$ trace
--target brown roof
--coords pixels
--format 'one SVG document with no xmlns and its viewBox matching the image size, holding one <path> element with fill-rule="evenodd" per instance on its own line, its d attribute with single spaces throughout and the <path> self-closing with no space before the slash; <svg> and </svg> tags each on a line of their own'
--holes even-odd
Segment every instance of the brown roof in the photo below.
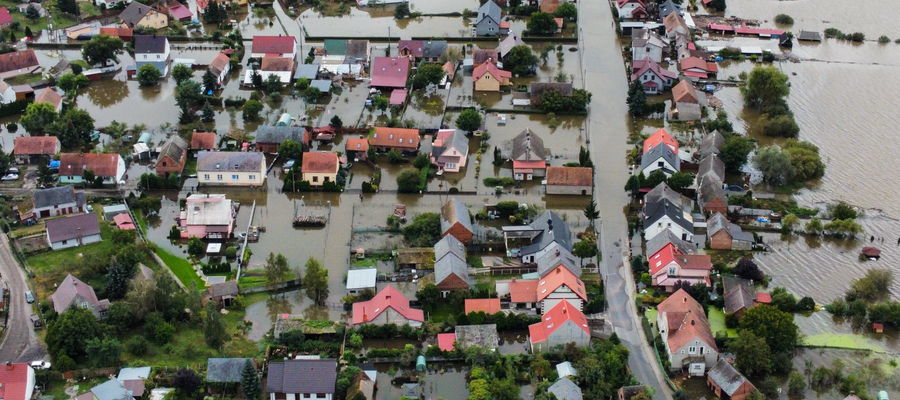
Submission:
<svg viewBox="0 0 900 400">
<path fill-rule="evenodd" d="M 476 66 L 491 59 L 492 63 L 496 63 L 499 57 L 499 52 L 495 49 L 478 49 L 474 51 L 472 56 L 473 60 L 473 64 Z"/>
<path fill-rule="evenodd" d="M 407 149 L 414 149 L 418 148 L 420 141 L 419 130 L 415 129 L 380 127 L 374 127 L 374 133 L 368 138 L 370 145 L 378 147 L 400 148 Z"/>
<path fill-rule="evenodd" d="M 82 176 L 85 169 L 89 169 L 97 176 L 116 176 L 119 154 L 72 153 L 61 153 L 60 160 L 59 174 L 63 176 Z"/>
<path fill-rule="evenodd" d="M 698 95 L 696 90 L 690 82 L 686 80 L 682 79 L 679 83 L 672 88 L 673 99 L 676 103 L 681 102 L 691 103 L 695 104 L 699 104 L 699 100 Z"/>
<path fill-rule="evenodd" d="M 88 213 L 49 220 L 45 224 L 49 241 L 52 243 L 60 241 L 69 240 L 94 235 L 98 235 L 100 231 L 99 223 L 96 214 L 92 213 Z"/>
<path fill-rule="evenodd" d="M 59 107 L 63 100 L 62 96 L 53 89 L 48 87 L 41 90 L 37 95 L 34 101 L 36 103 L 44 102 L 50 104 L 55 107 Z"/>
<path fill-rule="evenodd" d="M 34 68 L 39 67 L 39 63 L 34 51 L 30 49 L 27 50 L 14 52 L 4 54 L 0 54 L 0 74 L 25 68 Z"/>
<path fill-rule="evenodd" d="M 540 11 L 547 13 L 555 13 L 561 3 L 561 0 L 542 0 L 540 3 Z"/>
<path fill-rule="evenodd" d="M 665 316 L 668 326 L 668 339 L 669 349 L 674 352 L 679 350 L 685 345 L 697 337 L 717 352 L 717 347 L 702 306 L 683 289 L 680 289 L 658 305 L 657 309 L 660 314 Z"/>
<path fill-rule="evenodd" d="M 332 152 L 305 152 L 303 154 L 301 171 L 304 173 L 335 173 L 338 169 L 338 158 L 336 153 Z"/>
<path fill-rule="evenodd" d="M 264 57 L 261 63 L 260 70 L 265 71 L 292 71 L 293 69 L 294 63 L 293 59 L 282 57 Z"/>
<path fill-rule="evenodd" d="M 13 153 L 17 155 L 50 155 L 55 154 L 59 147 L 60 143 L 57 137 L 53 136 L 27 136 L 23 137 L 18 137 L 14 139 L 14 148 Z"/>
<path fill-rule="evenodd" d="M 223 52 L 221 52 L 210 62 L 209 68 L 219 73 L 225 70 L 230 62 L 229 56 Z"/>
<path fill-rule="evenodd" d="M 367 152 L 369 148 L 369 144 L 367 140 L 363 138 L 348 138 L 345 144 L 345 151 L 354 151 Z"/>
<path fill-rule="evenodd" d="M 228 281 L 222 282 L 211 285 L 208 290 L 209 296 L 214 298 L 218 297 L 229 296 L 237 296 L 239 292 L 237 283 L 233 279 Z"/>
<path fill-rule="evenodd" d="M 591 186 L 592 184 L 593 169 L 588 167 L 547 167 L 546 174 L 547 185 L 578 186 Z"/>
<path fill-rule="evenodd" d="M 192 134 L 190 148 L 196 150 L 210 150 L 215 148 L 216 136 L 216 132 L 193 132 Z"/>
</svg>

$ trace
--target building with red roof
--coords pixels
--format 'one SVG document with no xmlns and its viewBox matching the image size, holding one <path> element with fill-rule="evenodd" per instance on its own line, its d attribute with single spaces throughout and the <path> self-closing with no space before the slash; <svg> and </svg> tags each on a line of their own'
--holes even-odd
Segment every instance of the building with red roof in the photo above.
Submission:
<svg viewBox="0 0 900 400">
<path fill-rule="evenodd" d="M 0 27 L 5 29 L 9 27 L 12 23 L 13 19 L 9 11 L 6 7 L 0 7 Z"/>
<path fill-rule="evenodd" d="M 560 301 L 552 308 L 543 314 L 541 321 L 529 326 L 529 337 L 532 353 L 547 351 L 557 345 L 566 345 L 573 342 L 578 347 L 588 346 L 590 339 L 590 330 L 585 316 L 578 308 L 566 301 Z"/>
<path fill-rule="evenodd" d="M 134 34 L 133 28 L 121 27 L 100 27 L 100 34 L 119 38 L 126 42 L 131 42 L 133 38 Z"/>
<path fill-rule="evenodd" d="M 526 309 L 534 309 L 537 302 L 537 280 L 514 280 L 508 283 L 508 287 L 510 299 L 511 308 Z"/>
<path fill-rule="evenodd" d="M 297 46 L 296 39 L 292 36 L 264 36 L 258 35 L 253 37 L 251 48 L 251 58 L 262 58 L 267 56 L 274 57 L 281 57 L 295 59 Z"/>
<path fill-rule="evenodd" d="M 633 82 L 637 81 L 641 83 L 645 93 L 650 94 L 657 94 L 662 93 L 666 89 L 672 86 L 677 78 L 677 73 L 662 68 L 654 61 L 648 57 L 642 60 L 637 60 L 632 63 L 632 73 L 630 81 Z"/>
<path fill-rule="evenodd" d="M 168 9 L 169 15 L 174 19 L 180 21 L 190 21 L 193 17 L 193 15 L 189 8 L 183 5 L 179 4 L 175 6 Z"/>
<path fill-rule="evenodd" d="M 593 186 L 593 168 L 586 167 L 556 166 L 546 167 L 545 189 L 546 194 L 565 195 L 591 195 Z"/>
<path fill-rule="evenodd" d="M 132 219 L 129 214 L 125 213 L 121 213 L 114 216 L 113 220 L 117 228 L 121 230 L 135 230 L 136 228 L 134 223 Z"/>
<path fill-rule="evenodd" d="M 702 254 L 683 254 L 670 242 L 648 258 L 649 272 L 652 277 L 652 285 L 662 287 L 668 292 L 673 291 L 677 282 L 685 282 L 690 284 L 703 283 L 707 285 L 711 284 L 709 277 L 712 268 L 711 255 Z"/>
<path fill-rule="evenodd" d="M 35 383 L 35 378 L 34 371 L 27 363 L 12 363 L 0 366 L 0 398 L 7 400 L 29 400 L 32 396 Z"/>
<path fill-rule="evenodd" d="M 59 139 L 55 136 L 25 136 L 14 138 L 14 146 L 13 153 L 17 162 L 22 163 L 32 162 L 42 156 L 52 156 L 60 152 L 61 146 Z"/>
<path fill-rule="evenodd" d="M 375 57 L 370 70 L 371 81 L 370 86 L 376 88 L 405 88 L 408 80 L 410 67 L 410 60 L 405 57 Z"/>
<path fill-rule="evenodd" d="M 757 292 L 756 295 L 755 302 L 761 304 L 770 304 L 772 300 L 771 295 L 770 293 L 762 292 Z"/>
<path fill-rule="evenodd" d="M 437 341 L 439 349 L 443 351 L 453 351 L 455 345 L 456 337 L 455 333 L 441 333 L 437 335 Z"/>
<path fill-rule="evenodd" d="M 331 152 L 303 152 L 301 171 L 302 175 L 302 180 L 309 182 L 311 186 L 317 187 L 322 186 L 327 182 L 335 182 L 339 169 L 339 162 L 337 153 Z"/>
<path fill-rule="evenodd" d="M 587 295 L 584 283 L 567 268 L 563 265 L 558 265 L 543 277 L 538 283 L 536 287 L 536 298 L 541 304 L 541 311 L 546 312 L 564 300 L 570 303 L 571 305 L 580 310 L 583 303 L 587 301 Z"/>
<path fill-rule="evenodd" d="M 394 149 L 407 153 L 414 153 L 418 151 L 420 143 L 419 129 L 396 128 L 388 127 L 374 127 L 373 132 L 368 139 L 369 145 L 379 152 L 385 152 Z"/>
<path fill-rule="evenodd" d="M 215 76 L 219 85 L 222 85 L 225 81 L 231 69 L 231 62 L 230 57 L 226 52 L 221 52 L 215 56 L 208 66 L 209 71 Z"/>
<path fill-rule="evenodd" d="M 658 305 L 657 326 L 668 356 L 671 370 L 677 371 L 687 367 L 692 375 L 702 376 L 707 368 L 715 364 L 718 357 L 718 350 L 705 313 L 702 306 L 683 289 L 680 289 Z"/>
<path fill-rule="evenodd" d="M 90 170 L 95 176 L 102 179 L 103 184 L 115 185 L 122 180 L 126 171 L 124 161 L 118 154 L 110 153 L 60 153 L 59 183 L 82 183 L 85 170 Z"/>
<path fill-rule="evenodd" d="M 406 100 L 408 93 L 407 89 L 395 89 L 391 91 L 389 99 L 389 105 L 394 106 L 401 106 Z"/>
<path fill-rule="evenodd" d="M 425 40 L 399 40 L 398 45 L 398 54 L 403 57 L 406 57 L 414 59 L 424 57 Z"/>
<path fill-rule="evenodd" d="M 353 304 L 352 318 L 352 325 L 369 324 L 374 324 L 381 325 L 391 323 L 399 325 L 407 324 L 413 327 L 420 327 L 424 321 L 424 314 L 423 310 L 411 308 L 409 304 L 409 300 L 398 290 L 394 286 L 389 285 L 376 294 L 370 301 L 358 302 Z"/>
<path fill-rule="evenodd" d="M 679 69 L 683 75 L 689 79 L 695 80 L 700 79 L 706 79 L 710 77 L 715 77 L 718 71 L 717 63 L 713 62 L 710 62 L 694 56 L 688 57 L 679 60 Z"/>
<path fill-rule="evenodd" d="M 203 132 L 196 131 L 192 132 L 190 148 L 192 150 L 214 150 L 216 146 L 217 137 L 215 132 Z"/>
<path fill-rule="evenodd" d="M 474 68 L 472 75 L 475 91 L 486 91 L 499 92 L 502 86 L 511 86 L 510 79 L 512 75 L 511 71 L 500 70 L 494 63 L 488 62 L 484 62 Z"/>
<path fill-rule="evenodd" d="M 664 128 L 660 128 L 643 142 L 643 153 L 647 153 L 651 149 L 660 144 L 666 144 L 671 150 L 677 154 L 679 148 L 679 144 L 675 138 L 667 132 Z"/>
<path fill-rule="evenodd" d="M 345 152 L 349 159 L 357 160 L 366 160 L 368 155 L 369 143 L 367 139 L 360 137 L 356 138 L 348 138 L 345 143 Z"/>
<path fill-rule="evenodd" d="M 499 298 L 490 298 L 488 299 L 465 299 L 464 304 L 466 314 L 477 312 L 483 312 L 488 315 L 500 312 L 501 308 L 501 302 Z"/>
</svg>

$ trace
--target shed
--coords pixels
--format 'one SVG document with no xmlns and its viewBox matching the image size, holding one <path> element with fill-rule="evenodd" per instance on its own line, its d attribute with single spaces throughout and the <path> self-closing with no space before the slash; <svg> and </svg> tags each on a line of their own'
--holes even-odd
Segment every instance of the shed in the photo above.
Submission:
<svg viewBox="0 0 900 400">
<path fill-rule="evenodd" d="M 407 93 L 408 93 L 406 89 L 394 89 L 391 93 L 389 103 L 392 106 L 398 105 L 397 106 L 401 105 L 405 102 L 407 97 Z"/>
<path fill-rule="evenodd" d="M 247 358 L 208 358 L 207 373 L 206 379 L 208 382 L 225 383 L 236 383 L 241 382 L 242 372 L 246 364 L 251 359 Z"/>
<path fill-rule="evenodd" d="M 319 65 L 315 64 L 302 64 L 298 65 L 294 74 L 294 79 L 300 79 L 304 78 L 311 81 L 316 79 L 319 71 Z"/>
<path fill-rule="evenodd" d="M 377 268 L 367 268 L 365 269 L 355 269 L 348 271 L 347 280 L 347 289 L 350 294 L 356 294 L 365 289 L 373 289 L 376 287 L 377 273 Z"/>
<path fill-rule="evenodd" d="M 572 365 L 571 361 L 566 361 L 558 364 L 556 366 L 557 373 L 559 378 L 570 376 L 577 376 L 577 371 Z"/>
<path fill-rule="evenodd" d="M 820 33 L 816 31 L 809 31 L 801 30 L 797 37 L 798 41 L 808 41 L 821 42 L 822 38 Z"/>
<path fill-rule="evenodd" d="M 463 348 L 475 346 L 487 349 L 497 349 L 499 346 L 499 336 L 497 331 L 496 324 L 482 324 L 480 325 L 460 325 L 456 326 L 455 333 L 456 342 L 459 343 L 459 347 Z"/>
<path fill-rule="evenodd" d="M 424 355 L 419 355 L 416 360 L 416 371 L 418 371 L 422 372 L 426 370 L 426 359 Z"/>
<path fill-rule="evenodd" d="M 103 206 L 103 211 L 104 219 L 111 221 L 116 215 L 129 212 L 125 204 L 115 204 L 111 205 Z"/>
<path fill-rule="evenodd" d="M 331 81 L 329 80 L 318 79 L 310 81 L 310 87 L 314 87 L 323 93 L 329 93 L 331 89 Z"/>
<path fill-rule="evenodd" d="M 443 351 L 453 351 L 456 339 L 455 333 L 441 333 L 437 335 L 437 341 L 439 349 Z"/>
</svg>

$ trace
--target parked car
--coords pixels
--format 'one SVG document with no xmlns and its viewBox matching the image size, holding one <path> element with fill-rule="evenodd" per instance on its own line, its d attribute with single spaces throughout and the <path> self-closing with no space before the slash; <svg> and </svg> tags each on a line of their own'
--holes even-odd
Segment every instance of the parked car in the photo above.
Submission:
<svg viewBox="0 0 900 400">
<path fill-rule="evenodd" d="M 7 174 L 19 174 L 20 172 L 20 170 L 16 167 L 11 167 L 7 170 Z"/>
<path fill-rule="evenodd" d="M 42 360 L 38 360 L 36 361 L 32 361 L 30 365 L 31 365 L 32 368 L 39 370 L 48 369 L 51 367 L 51 363 L 48 361 Z"/>
<path fill-rule="evenodd" d="M 0 181 L 14 181 L 19 179 L 19 175 L 14 173 L 9 173 L 0 178 Z"/>
<path fill-rule="evenodd" d="M 30 290 L 25 292 L 25 298 L 28 304 L 29 303 L 34 303 L 35 299 L 35 297 L 32 291 L 31 292 Z"/>
</svg>

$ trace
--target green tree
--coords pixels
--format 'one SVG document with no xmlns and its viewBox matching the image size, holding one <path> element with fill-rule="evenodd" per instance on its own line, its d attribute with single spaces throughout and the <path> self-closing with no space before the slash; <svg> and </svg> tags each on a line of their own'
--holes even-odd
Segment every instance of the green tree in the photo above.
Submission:
<svg viewBox="0 0 900 400">
<path fill-rule="evenodd" d="M 764 181 L 771 184 L 778 185 L 782 185 L 792 182 L 794 175 L 794 171 L 788 155 L 777 145 L 772 145 L 760 149 L 753 158 L 753 162 L 757 169 L 762 172 Z"/>
<path fill-rule="evenodd" d="M 304 150 L 302 144 L 293 140 L 287 139 L 281 143 L 278 147 L 278 152 L 279 156 L 289 159 L 300 161 L 302 158 Z"/>
<path fill-rule="evenodd" d="M 538 61 L 538 57 L 534 54 L 529 46 L 525 45 L 519 45 L 512 48 L 507 55 L 506 62 L 503 66 L 515 74 L 520 76 L 529 75 L 534 75 Z"/>
<path fill-rule="evenodd" d="M 299 78 L 295 83 L 295 88 L 301 91 L 302 91 L 309 87 L 311 81 L 307 78 Z"/>
<path fill-rule="evenodd" d="M 791 114 L 774 115 L 764 114 L 759 123 L 762 127 L 763 133 L 768 136 L 775 137 L 780 137 L 791 138 L 796 137 L 799 133 L 799 127 Z"/>
<path fill-rule="evenodd" d="M 137 74 L 137 79 L 141 87 L 142 86 L 153 86 L 158 84 L 162 76 L 160 72 L 157 68 L 150 64 L 145 64 L 138 69 Z"/>
<path fill-rule="evenodd" d="M 594 199 L 592 198 L 583 211 L 584 216 L 588 219 L 591 229 L 594 229 L 594 221 L 600 218 L 600 214 L 597 208 L 597 205 Z"/>
<path fill-rule="evenodd" d="M 751 308 L 745 311 L 740 323 L 740 328 L 749 331 L 765 340 L 771 350 L 774 354 L 783 353 L 791 353 L 796 347 L 799 340 L 799 332 L 797 327 L 793 321 L 793 315 L 782 311 L 775 307 L 770 305 L 763 304 Z"/>
<path fill-rule="evenodd" d="M 200 84 L 198 82 L 191 80 L 183 80 L 176 87 L 175 99 L 178 106 L 183 110 L 194 110 L 201 106 L 205 101 Z"/>
<path fill-rule="evenodd" d="M 783 105 L 790 91 L 788 84 L 788 77 L 776 67 L 772 66 L 757 66 L 752 70 L 747 79 L 745 85 L 741 87 L 741 91 L 744 97 L 746 105 L 757 110 L 765 111 L 774 106 L 778 106 Z"/>
<path fill-rule="evenodd" d="M 46 162 L 41 162 L 38 167 L 38 182 L 43 185 L 47 185 L 51 184 L 55 181 L 54 176 L 52 172 Z"/>
<path fill-rule="evenodd" d="M 94 337 L 85 342 L 85 352 L 90 355 L 90 362 L 96 367 L 102 367 L 117 366 L 120 359 L 121 345 L 119 341 L 113 338 L 107 337 Z"/>
<path fill-rule="evenodd" d="M 723 144 L 718 155 L 725 165 L 727 171 L 736 173 L 740 172 L 747 160 L 748 156 L 756 146 L 755 142 L 750 138 L 738 135 L 730 135 Z"/>
<path fill-rule="evenodd" d="M 207 7 L 203 14 L 203 21 L 208 24 L 217 24 L 221 23 L 225 21 L 227 17 L 227 11 L 224 4 L 220 4 L 217 2 L 209 2 Z"/>
<path fill-rule="evenodd" d="M 794 173 L 794 179 L 801 181 L 805 181 L 822 177 L 824 174 L 825 166 L 821 159 L 819 152 L 819 148 L 811 143 L 804 141 L 799 141 L 791 139 L 787 141 L 783 144 L 782 149 L 789 159 Z"/>
<path fill-rule="evenodd" d="M 406 3 L 401 3 L 396 6 L 394 13 L 394 18 L 397 19 L 404 19 L 409 18 L 410 14 L 410 10 L 408 4 Z"/>
<path fill-rule="evenodd" d="M 707 7 L 719 12 L 724 12 L 726 9 L 726 1 L 724 0 L 713 0 L 706 4 L 706 8 Z"/>
<path fill-rule="evenodd" d="M 129 283 L 131 278 L 131 274 L 127 266 L 113 265 L 109 267 L 107 274 L 107 281 L 106 296 L 111 300 L 117 300 L 124 297 L 128 289 Z"/>
<path fill-rule="evenodd" d="M 857 234 L 862 232 L 863 230 L 861 225 L 853 220 L 848 219 L 844 220 L 832 220 L 823 227 L 825 231 L 829 232 L 833 235 L 841 237 L 846 236 L 854 237 Z"/>
<path fill-rule="evenodd" d="M 227 339 L 228 335 L 226 329 L 225 323 L 216 302 L 211 301 L 207 303 L 203 320 L 202 328 L 205 340 L 208 345 L 215 349 L 219 349 Z"/>
<path fill-rule="evenodd" d="M 246 121 L 255 120 L 259 118 L 259 114 L 263 109 L 263 104 L 257 100 L 252 99 L 245 102 L 242 108 L 243 114 L 243 119 Z"/>
<path fill-rule="evenodd" d="M 318 305 L 323 305 L 329 294 L 328 281 L 328 270 L 322 267 L 321 263 L 316 258 L 309 258 L 305 265 L 305 273 L 303 279 L 303 287 L 308 297 Z"/>
<path fill-rule="evenodd" d="M 527 31 L 532 34 L 541 35 L 555 34 L 558 28 L 558 27 L 552 15 L 544 12 L 533 12 L 531 15 L 527 23 Z"/>
<path fill-rule="evenodd" d="M 856 219 L 858 215 L 857 211 L 850 205 L 844 202 L 840 201 L 836 203 L 828 206 L 827 210 L 829 214 L 832 219 Z"/>
<path fill-rule="evenodd" d="M 785 232 L 791 232 L 800 224 L 799 217 L 793 213 L 789 213 L 783 217 L 781 222 L 782 226 L 782 230 Z"/>
<path fill-rule="evenodd" d="M 336 130 L 340 130 L 343 126 L 343 123 L 341 119 L 338 115 L 334 115 L 331 119 L 329 125 L 330 126 Z"/>
<path fill-rule="evenodd" d="M 47 127 L 51 125 L 59 117 L 52 104 L 41 102 L 31 102 L 26 108 L 24 113 L 18 122 L 30 133 L 41 132 Z"/>
<path fill-rule="evenodd" d="M 823 227 L 822 222 L 819 218 L 812 218 L 806 223 L 804 231 L 808 234 L 819 235 L 823 231 Z"/>
<path fill-rule="evenodd" d="M 402 233 L 407 244 L 412 247 L 432 247 L 440 238 L 441 233 L 440 220 L 440 214 L 427 212 L 425 213 L 417 214 L 409 224 L 403 228 Z"/>
<path fill-rule="evenodd" d="M 427 63 L 419 67 L 412 81 L 412 87 L 415 89 L 423 88 L 429 85 L 436 85 L 440 83 L 444 76 L 444 71 L 442 65 L 433 63 Z"/>
<path fill-rule="evenodd" d="M 868 302 L 873 302 L 888 296 L 891 285 L 894 277 L 893 272 L 889 269 L 869 269 L 864 277 L 854 280 L 846 294 L 845 298 L 849 302 L 856 300 L 862 300 Z"/>
<path fill-rule="evenodd" d="M 280 79 L 277 75 L 272 74 L 267 77 L 262 84 L 262 88 L 265 93 L 272 93 L 279 92 L 282 88 L 282 83 Z M 313 100 L 318 98 L 321 93 L 314 96 Z M 303 95 L 306 95 L 305 91 Z"/>
<path fill-rule="evenodd" d="M 206 246 L 200 239 L 196 237 L 192 237 L 188 242 L 188 254 L 193 257 L 200 257 L 205 251 Z"/>
<path fill-rule="evenodd" d="M 36 7 L 33 4 L 29 4 L 26 8 L 24 15 L 31 21 L 35 21 L 40 18 L 40 14 Z M 26 26 L 26 36 L 31 37 L 32 35 L 30 31 L 30 28 Z"/>
<path fill-rule="evenodd" d="M 389 102 L 388 98 L 382 95 L 377 95 L 379 96 L 375 96 L 372 100 L 372 103 L 375 108 L 379 110 L 383 113 L 388 108 Z"/>
<path fill-rule="evenodd" d="M 70 108 L 52 123 L 47 129 L 47 133 L 58 137 L 63 148 L 71 149 L 81 147 L 90 143 L 91 139 L 91 134 L 94 129 L 94 120 L 88 112 L 80 109 Z"/>
<path fill-rule="evenodd" d="M 200 388 L 201 382 L 201 378 L 192 369 L 186 368 L 182 368 L 177 371 L 173 380 L 173 384 L 178 392 L 185 398 L 191 398 L 196 391 Z"/>
<path fill-rule="evenodd" d="M 578 257 L 582 259 L 587 258 L 591 258 L 597 255 L 596 242 L 583 239 L 574 244 L 573 249 L 573 254 Z"/>
<path fill-rule="evenodd" d="M 492 380 L 490 388 L 491 395 L 491 399 L 496 400 L 518 400 L 520 397 L 520 387 L 511 377 L 506 379 L 496 379 Z"/>
<path fill-rule="evenodd" d="M 60 11 L 77 16 L 81 14 L 76 0 L 58 0 L 57 5 Z"/>
<path fill-rule="evenodd" d="M 49 353 L 58 356 L 64 354 L 77 360 L 86 354 L 86 343 L 90 340 L 100 336 L 100 327 L 93 313 L 89 309 L 78 307 L 71 307 L 61 314 L 49 324 L 45 339 Z"/>
<path fill-rule="evenodd" d="M 172 69 L 171 74 L 176 83 L 180 85 L 183 82 L 193 77 L 193 72 L 190 67 L 184 64 L 176 64 Z"/>
<path fill-rule="evenodd" d="M 795 24 L 793 19 L 790 15 L 784 14 L 783 13 L 775 16 L 774 20 L 777 24 L 786 25 L 791 25 Z"/>
<path fill-rule="evenodd" d="M 728 349 L 735 354 L 737 369 L 747 376 L 752 377 L 762 377 L 767 375 L 771 371 L 772 365 L 772 356 L 770 348 L 764 339 L 749 331 L 744 330 L 739 333 L 738 337 L 731 342 Z"/>
<path fill-rule="evenodd" d="M 271 285 L 281 282 L 289 271 L 289 266 L 287 258 L 281 254 L 275 254 L 270 252 L 269 256 L 267 258 L 265 268 L 265 275 L 268 282 Z"/>
<path fill-rule="evenodd" d="M 111 60 L 116 60 L 117 56 L 124 53 L 124 42 L 119 38 L 106 35 L 98 35 L 93 37 L 86 43 L 82 47 L 82 55 L 85 61 L 90 65 L 105 64 Z"/>
<path fill-rule="evenodd" d="M 578 10 L 574 3 L 562 2 L 554 13 L 554 17 L 563 18 L 569 20 L 575 20 L 577 16 Z"/>
<path fill-rule="evenodd" d="M 201 110 L 201 120 L 204 122 L 213 122 L 215 118 L 215 113 L 213 109 L 207 100 Z"/>
<path fill-rule="evenodd" d="M 674 173 L 669 177 L 666 180 L 667 185 L 673 189 L 679 191 L 685 189 L 693 184 L 694 178 L 693 174 L 681 172 L 680 171 Z"/>
<path fill-rule="evenodd" d="M 638 117 L 646 115 L 647 111 L 647 104 L 646 95 L 642 86 L 639 80 L 635 80 L 630 84 L 626 101 L 629 109 L 629 113 L 633 116 Z"/>
<path fill-rule="evenodd" d="M 242 373 L 241 380 L 241 389 L 245 396 L 245 398 L 249 400 L 258 399 L 260 392 L 260 383 L 258 374 L 251 360 L 249 358 L 245 363 Z"/>
<path fill-rule="evenodd" d="M 473 108 L 466 108 L 460 112 L 456 119 L 456 124 L 457 128 L 471 133 L 472 132 L 479 129 L 482 124 L 482 118 L 480 113 Z"/>
<path fill-rule="evenodd" d="M 202 77 L 202 81 L 203 87 L 205 92 L 218 89 L 218 78 L 209 70 L 207 70 Z"/>
<path fill-rule="evenodd" d="M 419 170 L 412 168 L 404 168 L 397 176 L 398 191 L 402 193 L 417 193 L 419 190 L 420 174 Z"/>
<path fill-rule="evenodd" d="M 85 76 L 80 74 L 76 75 L 71 73 L 65 73 L 57 79 L 57 86 L 64 91 L 67 97 L 74 98 L 80 90 L 89 86 L 91 81 Z"/>
</svg>

